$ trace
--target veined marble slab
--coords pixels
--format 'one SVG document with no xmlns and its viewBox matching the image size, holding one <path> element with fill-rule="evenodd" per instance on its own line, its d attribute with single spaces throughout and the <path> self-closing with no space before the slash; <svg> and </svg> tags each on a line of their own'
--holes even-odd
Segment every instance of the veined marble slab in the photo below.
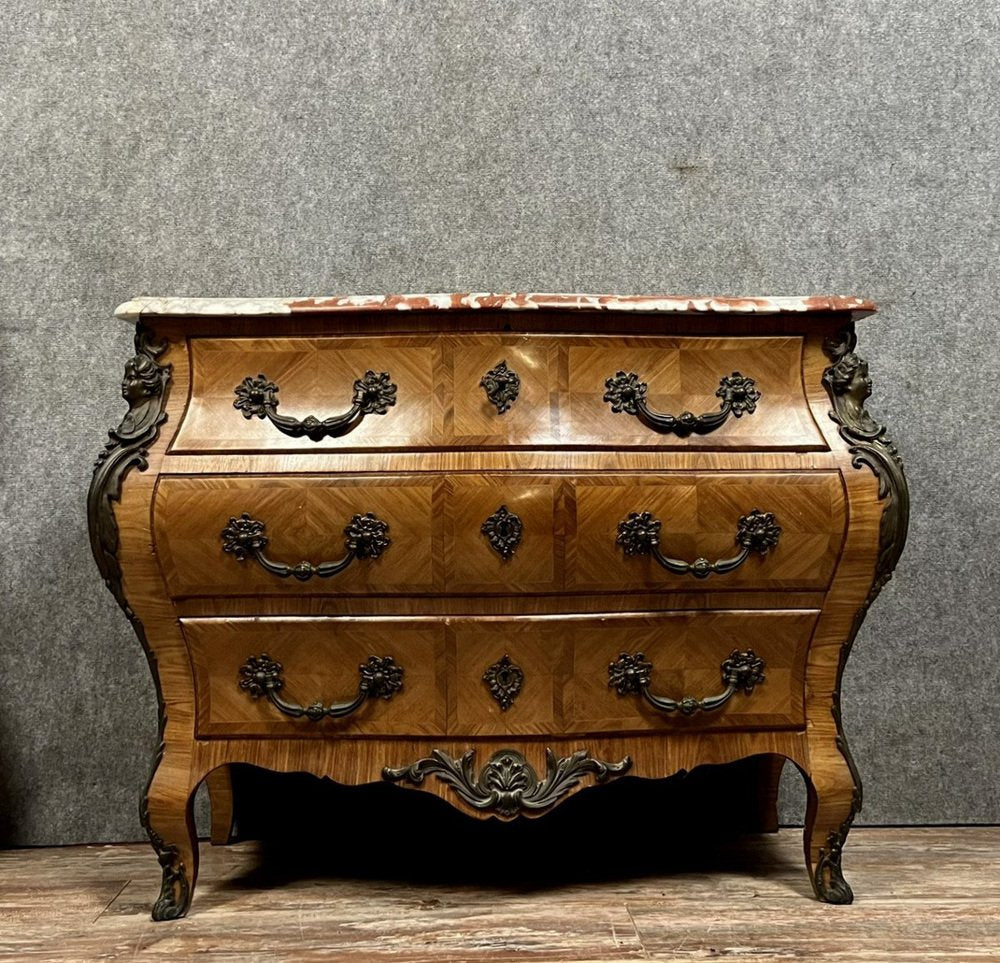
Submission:
<svg viewBox="0 0 1000 963">
<path fill-rule="evenodd" d="M 222 298 L 138 297 L 121 304 L 115 311 L 116 317 L 129 321 L 151 316 L 243 316 L 258 315 L 277 316 L 313 312 L 325 312 L 481 309 L 521 310 L 554 309 L 576 309 L 601 311 L 750 313 L 765 314 L 814 311 L 850 311 L 862 314 L 876 311 L 875 302 L 856 296 L 756 297 L 696 297 L 645 295 L 632 296 L 554 293 L 480 293 L 364 295 L 299 298 Z"/>
</svg>

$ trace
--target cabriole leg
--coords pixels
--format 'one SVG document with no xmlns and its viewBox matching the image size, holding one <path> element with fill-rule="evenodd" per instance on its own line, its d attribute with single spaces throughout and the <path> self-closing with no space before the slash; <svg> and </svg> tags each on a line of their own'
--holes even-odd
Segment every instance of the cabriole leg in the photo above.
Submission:
<svg viewBox="0 0 1000 963">
<path fill-rule="evenodd" d="M 804 834 L 804 847 L 806 864 L 816 897 L 821 901 L 838 904 L 853 903 L 853 892 L 842 873 L 842 852 L 849 831 L 861 803 L 861 786 L 848 762 L 837 748 L 831 746 L 831 751 L 820 753 L 811 750 L 813 773 L 806 777 L 808 802 Z"/>
<path fill-rule="evenodd" d="M 170 752 L 161 753 L 153 772 L 146 794 L 140 804 L 140 817 L 162 868 L 161 891 L 152 908 L 152 917 L 155 922 L 181 918 L 188 912 L 198 872 L 198 845 L 193 816 L 193 800 L 197 782 L 192 787 L 188 756 L 179 754 L 172 758 Z"/>
</svg>

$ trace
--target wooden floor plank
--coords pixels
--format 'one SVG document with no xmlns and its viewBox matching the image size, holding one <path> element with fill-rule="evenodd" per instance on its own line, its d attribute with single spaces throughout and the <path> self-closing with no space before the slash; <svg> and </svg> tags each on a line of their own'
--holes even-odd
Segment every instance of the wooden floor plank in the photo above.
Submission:
<svg viewBox="0 0 1000 963">
<path fill-rule="evenodd" d="M 149 847 L 138 845 L 77 847 L 0 852 L 0 960 L 38 961 L 188 960 L 308 963 L 313 960 L 366 961 L 601 961 L 640 959 L 688 961 L 730 957 L 747 961 L 829 960 L 856 963 L 1000 960 L 1000 827 L 914 829 L 857 829 L 852 833 L 844 860 L 858 898 L 852 906 L 834 907 L 812 901 L 801 860 L 801 836 L 795 829 L 727 844 L 664 875 L 533 884 L 530 868 L 559 858 L 551 853 L 524 854 L 526 877 L 514 885 L 421 880 L 320 877 L 269 864 L 255 844 L 203 848 L 201 877 L 190 917 L 173 923 L 153 924 L 147 915 L 158 888 L 159 867 Z"/>
</svg>

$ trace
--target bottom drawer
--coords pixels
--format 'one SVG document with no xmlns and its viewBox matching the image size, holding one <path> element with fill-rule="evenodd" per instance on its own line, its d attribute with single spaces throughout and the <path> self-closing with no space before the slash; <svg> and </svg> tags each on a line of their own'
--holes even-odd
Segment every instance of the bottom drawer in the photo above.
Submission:
<svg viewBox="0 0 1000 963">
<path fill-rule="evenodd" d="M 819 610 L 707 610 L 598 616 L 181 619 L 195 675 L 198 733 L 200 737 L 373 735 L 490 737 L 741 728 L 800 728 L 804 725 L 803 682 L 807 651 Z"/>
</svg>

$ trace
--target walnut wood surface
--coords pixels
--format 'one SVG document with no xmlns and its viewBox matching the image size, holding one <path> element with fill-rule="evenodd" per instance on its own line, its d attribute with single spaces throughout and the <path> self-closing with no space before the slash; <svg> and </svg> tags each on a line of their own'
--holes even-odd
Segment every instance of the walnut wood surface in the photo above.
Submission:
<svg viewBox="0 0 1000 963">
<path fill-rule="evenodd" d="M 475 746 L 479 765 L 498 749 L 516 749 L 543 772 L 545 747 L 564 757 L 581 748 L 608 762 L 632 756 L 634 775 L 656 778 L 701 765 L 772 753 L 790 759 L 806 774 L 811 793 L 804 842 L 811 877 L 824 849 L 854 811 L 855 782 L 834 716 L 845 642 L 873 583 L 883 505 L 873 472 L 856 467 L 829 414 L 823 346 L 852 317 L 845 310 L 758 318 L 540 312 L 412 312 L 294 317 L 282 321 L 282 338 L 270 338 L 269 319 L 192 317 L 157 320 L 156 335 L 170 343 L 160 362 L 173 365 L 162 435 L 148 453 L 148 470 L 129 473 L 116 509 L 125 596 L 145 629 L 165 708 L 164 751 L 148 790 L 149 823 L 192 888 L 198 871 L 190 803 L 196 787 L 212 771 L 235 761 L 363 783 L 441 749 L 456 757 Z M 461 679 L 462 702 L 447 688 L 442 707 L 437 642 L 402 642 L 403 636 L 380 632 L 372 644 L 392 644 L 415 665 L 414 688 L 426 682 L 421 735 L 379 728 L 395 701 L 350 724 L 370 730 L 338 738 L 299 737 L 306 724 L 275 719 L 236 688 L 235 670 L 244 656 L 242 627 L 224 644 L 206 636 L 189 649 L 192 626 L 199 618 L 287 617 L 448 617 L 444 679 Z M 656 408 L 705 406 L 700 377 L 719 362 L 759 378 L 764 397 L 758 411 L 703 437 L 634 440 L 632 419 L 603 411 L 570 381 L 623 356 L 649 337 L 691 345 L 643 375 Z M 730 636 L 727 622 L 753 645 L 775 645 L 773 674 L 752 696 L 736 695 L 719 715 L 665 720 L 578 677 L 579 669 L 604 667 L 630 637 L 681 667 L 656 671 L 656 692 L 699 695 L 725 655 L 714 643 Z M 785 534 L 774 554 L 700 586 L 614 552 L 592 555 L 629 510 L 636 491 L 654 497 L 645 510 L 663 511 L 663 547 L 679 555 L 721 553 L 738 515 L 754 507 L 777 513 Z M 232 389 L 244 376 L 262 371 L 281 384 L 282 413 L 323 417 L 343 409 L 341 387 L 359 374 L 357 365 L 391 371 L 400 386 L 399 403 L 385 416 L 370 416 L 348 437 L 320 443 L 284 438 L 268 423 L 246 421 L 232 406 Z M 341 557 L 341 529 L 354 511 L 393 512 L 390 550 L 375 563 L 359 560 L 321 589 L 275 581 L 254 564 L 223 555 L 218 534 L 230 515 L 249 510 L 267 522 L 272 556 L 291 563 Z M 303 699 L 338 698 L 349 678 L 334 675 L 347 646 L 353 671 L 364 646 L 351 634 L 317 642 L 307 624 L 303 634 L 284 633 L 288 679 Z M 479 653 L 500 656 L 512 646 L 539 678 L 553 679 L 551 696 L 524 692 L 523 726 L 473 704 L 483 689 Z M 526 402 L 507 435 L 484 435 L 489 409 L 478 385 L 455 386 L 453 371 L 473 372 L 485 357 L 521 364 Z M 532 526 L 522 545 L 523 578 L 468 534 L 484 508 L 521 494 Z M 572 680 L 566 685 L 565 646 L 550 648 L 524 617 L 593 612 L 593 630 L 574 638 Z M 398 342 L 337 368 L 339 352 L 313 346 L 364 335 L 366 345 L 383 335 Z M 533 405 L 542 383 L 514 347 L 547 342 L 548 408 Z M 466 631 L 474 614 L 503 616 L 514 632 Z M 290 735 L 200 734 L 198 720 Z M 635 634 L 600 627 L 602 612 L 632 617 Z M 776 345 L 774 359 L 752 372 L 741 349 L 765 350 Z M 687 626 L 673 641 L 648 627 L 669 618 Z M 422 787 L 456 803 L 455 793 L 431 777 Z M 299 660 L 319 651 L 324 659 L 299 675 Z M 746 493 L 780 500 L 780 504 L 743 504 Z M 564 348 L 572 341 L 583 353 L 572 365 Z M 613 709 L 596 711 L 597 690 Z M 607 451 L 554 447 L 608 445 Z M 284 369 L 267 363 L 283 351 Z M 389 450 L 448 445 L 425 452 Z"/>
</svg>

